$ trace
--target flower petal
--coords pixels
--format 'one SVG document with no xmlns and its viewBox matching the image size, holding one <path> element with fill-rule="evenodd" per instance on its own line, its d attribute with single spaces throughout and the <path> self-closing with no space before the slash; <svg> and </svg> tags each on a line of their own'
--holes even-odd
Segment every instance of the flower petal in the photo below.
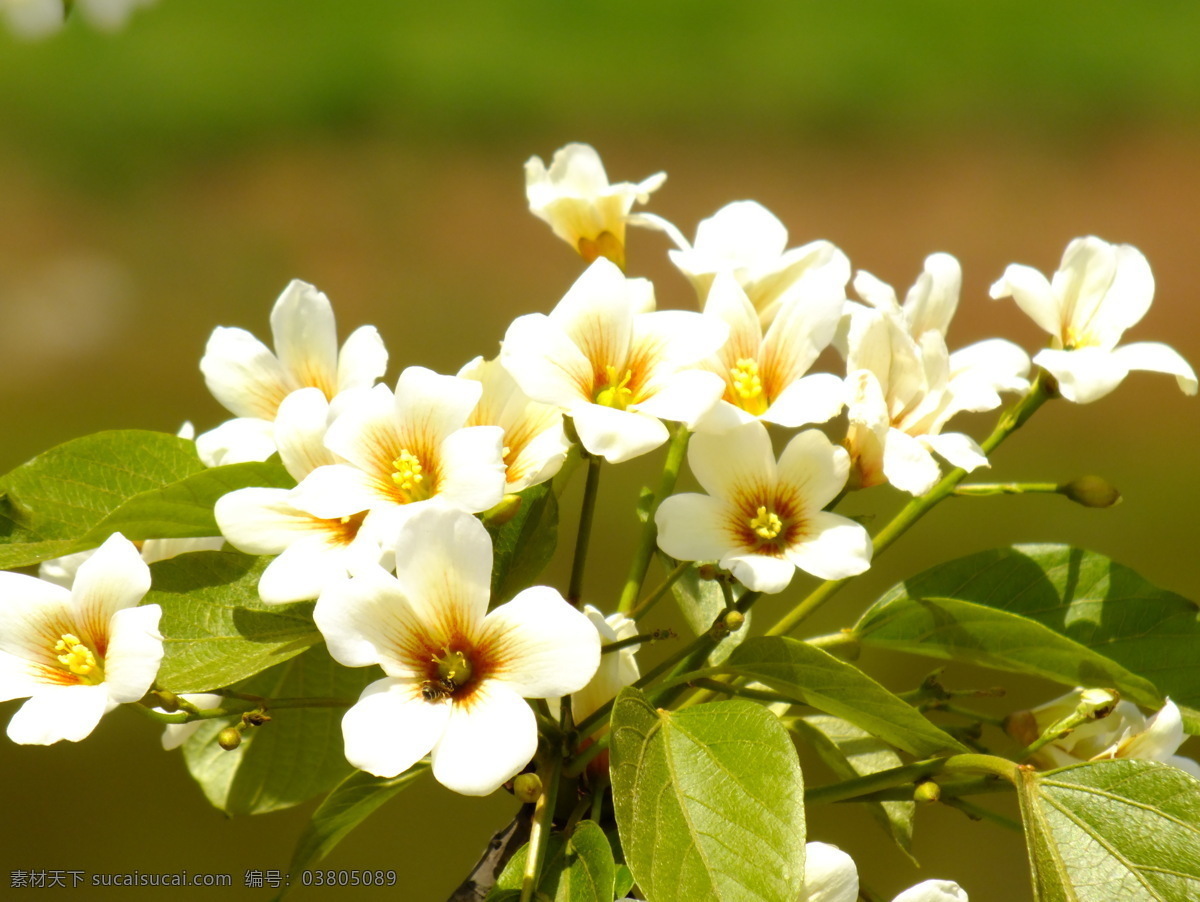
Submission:
<svg viewBox="0 0 1200 902">
<path fill-rule="evenodd" d="M 835 846 L 819 842 L 808 842 L 805 848 L 805 866 L 803 902 L 857 902 L 859 894 L 859 882 L 856 865 L 850 855 Z"/>
<path fill-rule="evenodd" d="M 632 410 L 624 411 L 609 407 L 593 404 L 587 404 L 572 410 L 571 415 L 579 438 L 585 449 L 592 454 L 600 456 L 610 463 L 620 463 L 649 452 L 665 443 L 669 437 L 668 429 L 655 417 Z"/>
<path fill-rule="evenodd" d="M 490 535 L 478 519 L 458 509 L 436 505 L 426 505 L 408 518 L 401 527 L 396 549 L 396 573 L 401 592 L 432 631 L 466 631 L 472 634 L 485 617 L 490 596 L 493 547 Z"/>
<path fill-rule="evenodd" d="M 343 344 L 338 356 L 337 379 L 337 389 L 339 393 L 356 388 L 371 387 L 383 376 L 387 368 L 388 353 L 382 339 L 374 326 L 364 325 L 353 331 Z"/>
<path fill-rule="evenodd" d="M 413 654 L 409 653 L 411 637 L 421 629 L 422 622 L 403 593 L 398 580 L 381 568 L 356 573 L 352 578 L 333 582 L 320 597 L 313 612 L 313 620 L 324 637 L 330 656 L 347 667 L 359 667 L 380 664 L 390 676 L 415 677 L 425 662 L 412 660 Z"/>
<path fill-rule="evenodd" d="M 670 496 L 661 503 L 655 515 L 659 546 L 665 553 L 678 560 L 715 561 L 730 551 L 734 540 L 725 525 L 728 518 L 728 509 L 725 502 L 707 495 L 689 493 Z"/>
<path fill-rule="evenodd" d="M 844 381 L 833 374 L 819 373 L 797 379 L 787 386 L 762 416 L 763 420 L 789 428 L 797 428 L 806 425 L 826 422 L 836 416 L 845 405 L 847 393 Z"/>
<path fill-rule="evenodd" d="M 87 644 L 93 647 L 106 645 L 109 637 L 109 623 L 117 611 L 137 606 L 150 587 L 151 579 L 149 569 L 136 547 L 119 533 L 114 533 L 97 549 L 96 553 L 80 566 L 72 590 L 72 603 L 77 619 L 77 624 L 88 636 L 81 635 Z"/>
<path fill-rule="evenodd" d="M 336 325 L 331 303 L 326 296 L 312 285 L 299 280 L 293 280 L 282 292 L 272 310 L 270 321 L 276 351 L 280 362 L 291 378 L 293 388 L 311 386 L 319 388 L 331 399 L 337 392 L 337 356 Z"/>
<path fill-rule="evenodd" d="M 208 389 L 219 402 L 238 417 L 273 419 L 279 404 L 293 387 L 282 364 L 266 346 L 245 329 L 218 327 L 213 331 L 200 364 Z"/>
<path fill-rule="evenodd" d="M 893 902 L 968 902 L 968 895 L 958 884 L 952 881 L 938 880 L 926 880 L 904 891 L 894 898 Z"/>
<path fill-rule="evenodd" d="M 489 680 L 477 688 L 469 706 L 454 704 L 444 731 L 432 751 L 433 772 L 436 779 L 449 789 L 465 795 L 481 796 L 490 794 L 515 775 L 531 760 L 537 749 L 537 729 L 534 714 L 525 701 L 508 686 Z"/>
<path fill-rule="evenodd" d="M 940 467 L 929 451 L 921 441 L 897 429 L 888 429 L 884 443 L 882 469 L 887 481 L 897 488 L 914 495 L 924 494 L 937 482 L 941 474 Z"/>
<path fill-rule="evenodd" d="M 1006 269 L 1002 277 L 990 287 L 990 298 L 997 299 L 1011 296 L 1021 310 L 1033 320 L 1035 324 L 1053 336 L 1060 336 L 1064 325 L 1063 316 L 1058 299 L 1050 283 L 1042 273 L 1028 266 L 1012 263 Z"/>
<path fill-rule="evenodd" d="M 1188 395 L 1197 395 L 1197 378 L 1194 370 L 1180 354 L 1168 345 L 1156 342 L 1140 342 L 1116 348 L 1112 355 L 1128 370 L 1149 371 L 1174 375 L 1181 390 Z"/>
<path fill-rule="evenodd" d="M 829 512 L 819 511 L 808 515 L 805 535 L 802 541 L 786 550 L 788 560 L 795 566 L 821 579 L 827 580 L 842 579 L 862 573 L 869 569 L 873 550 L 870 536 L 861 525 L 849 519 Z"/>
<path fill-rule="evenodd" d="M 801 500 L 805 511 L 819 511 L 842 491 L 846 483 L 850 465 L 849 456 L 843 447 L 835 446 L 822 432 L 814 429 L 801 432 L 790 441 L 780 456 L 778 465 L 779 483 L 790 488 Z"/>
<path fill-rule="evenodd" d="M 1082 404 L 1096 401 L 1112 392 L 1128 374 L 1128 370 L 1119 356 L 1113 352 L 1099 347 L 1084 347 L 1071 350 L 1043 349 L 1034 356 L 1033 362 L 1048 371 L 1057 381 L 1060 394 L 1069 401 Z"/>
<path fill-rule="evenodd" d="M 423 699 L 416 683 L 392 678 L 386 678 L 369 684 L 343 718 L 342 727 L 346 759 L 357 768 L 380 777 L 391 778 L 407 770 L 432 749 L 444 732 L 451 715 L 452 706 L 447 702 L 430 703 Z"/>
<path fill-rule="evenodd" d="M 919 440 L 926 446 L 946 460 L 952 465 L 971 472 L 980 467 L 988 467 L 989 463 L 981 448 L 971 437 L 961 433 L 944 433 L 942 434 L 921 436 Z"/>
<path fill-rule="evenodd" d="M 543 586 L 535 586 L 518 593 L 512 600 L 491 611 L 485 619 L 479 643 L 488 645 L 506 664 L 494 677 L 524 698 L 543 698 L 563 696 L 578 691 L 592 679 L 600 663 L 600 635 L 585 615 L 568 604 L 556 590 Z"/>
<path fill-rule="evenodd" d="M 49 687 L 29 699 L 12 717 L 7 728 L 7 735 L 15 743 L 27 745 L 48 745 L 63 740 L 75 742 L 84 739 L 94 730 L 102 716 L 116 705 L 110 701 L 105 684 L 92 685 L 79 684 Z"/>
<path fill-rule="evenodd" d="M 484 511 L 499 503 L 505 492 L 506 468 L 503 459 L 503 430 L 498 426 L 472 426 L 455 430 L 443 440 L 439 448 L 440 474 L 437 490 L 438 499 L 473 513 Z"/>
<path fill-rule="evenodd" d="M 592 364 L 566 333 L 561 325 L 544 314 L 526 314 L 515 319 L 508 327 L 501 348 L 500 361 L 526 395 L 540 402 L 568 408 L 592 401 L 594 373 Z"/>
<path fill-rule="evenodd" d="M 241 417 L 227 421 L 198 436 L 195 441 L 198 455 L 207 468 L 229 464 L 255 461 L 259 462 L 267 460 L 276 450 L 272 420 L 256 417 Z"/>
<path fill-rule="evenodd" d="M 692 437 L 688 450 L 689 467 L 699 483 L 711 496 L 726 500 L 736 499 L 742 492 L 758 488 L 774 486 L 777 478 L 777 468 L 770 438 L 765 427 L 755 419 L 720 433 L 698 433 Z"/>
<path fill-rule="evenodd" d="M 728 570 L 749 590 L 769 594 L 773 594 L 783 591 L 789 584 L 795 573 L 795 565 L 788 559 L 758 554 L 738 549 L 724 556 L 719 561 L 720 566 Z"/>
<path fill-rule="evenodd" d="M 156 603 L 117 611 L 111 619 L 111 633 L 104 663 L 105 681 L 109 696 L 114 702 L 123 703 L 133 702 L 142 698 L 154 682 L 164 653 L 163 639 L 159 626 L 162 610 Z"/>
<path fill-rule="evenodd" d="M 324 445 L 324 437 L 329 423 L 330 405 L 323 392 L 314 386 L 290 393 L 279 406 L 274 425 L 274 438 L 283 464 L 293 478 L 298 482 L 319 466 L 337 463 L 339 459 Z"/>
</svg>

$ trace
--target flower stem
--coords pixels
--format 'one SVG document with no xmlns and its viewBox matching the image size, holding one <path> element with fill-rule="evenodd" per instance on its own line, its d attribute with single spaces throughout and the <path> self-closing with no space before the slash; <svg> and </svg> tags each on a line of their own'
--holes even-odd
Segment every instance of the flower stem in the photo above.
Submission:
<svg viewBox="0 0 1200 902">
<path fill-rule="evenodd" d="M 542 793 L 539 797 L 535 806 L 521 891 L 520 902 L 531 902 L 543 867 L 556 804 L 563 759 L 560 748 L 547 748 L 543 759 L 547 764 Z"/>
<path fill-rule="evenodd" d="M 957 496 L 963 496 L 980 497 L 1002 495 L 1045 493 L 1061 493 L 1061 486 L 1056 483 L 1017 483 L 975 483 L 956 486 L 952 493 Z"/>
<path fill-rule="evenodd" d="M 806 789 L 804 802 L 811 804 L 846 801 L 908 784 L 914 784 L 938 774 L 954 773 L 979 774 L 992 778 L 1000 777 L 1015 785 L 1019 768 L 1013 761 L 995 756 L 976 754 L 961 754 L 942 758 L 927 759 L 861 777 L 819 787 Z"/>
<path fill-rule="evenodd" d="M 582 586 L 588 548 L 598 492 L 600 468 L 603 459 L 598 456 L 589 456 L 587 476 L 585 486 L 567 599 L 573 606 L 578 607 L 582 596 Z"/>
<path fill-rule="evenodd" d="M 967 471 L 957 467 L 948 473 L 927 494 L 912 499 L 873 539 L 873 558 L 878 556 L 935 506 L 951 494 L 967 475 Z M 1040 370 L 1029 391 L 1000 417 L 992 433 L 980 445 L 987 455 L 1024 423 L 1051 396 Z M 826 580 L 767 631 L 767 635 L 785 635 L 791 632 L 850 580 Z"/>
<path fill-rule="evenodd" d="M 655 514 L 662 501 L 673 492 L 686 452 L 690 433 L 685 424 L 680 424 L 670 444 L 656 493 L 650 498 L 639 543 L 632 560 L 628 576 L 617 607 L 618 612 L 627 613 L 633 608 L 642 587 L 656 543 L 657 533 Z"/>
<path fill-rule="evenodd" d="M 647 613 L 653 606 L 657 604 L 695 562 L 689 561 L 680 561 L 672 570 L 662 582 L 644 599 L 627 612 L 627 617 L 635 620 Z"/>
</svg>

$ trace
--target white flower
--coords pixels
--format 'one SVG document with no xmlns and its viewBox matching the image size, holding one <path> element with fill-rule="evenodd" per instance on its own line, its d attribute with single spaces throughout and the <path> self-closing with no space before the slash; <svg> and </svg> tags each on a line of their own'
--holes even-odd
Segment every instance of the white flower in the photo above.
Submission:
<svg viewBox="0 0 1200 902">
<path fill-rule="evenodd" d="M 602 655 L 595 675 L 587 685 L 572 695 L 572 718 L 578 723 L 614 698 L 621 689 L 635 682 L 641 676 L 636 660 L 636 647 L 626 647 L 615 652 Z M 585 605 L 583 611 L 599 635 L 602 647 L 638 635 L 637 623 L 620 613 L 613 613 L 606 617 L 593 605 Z"/>
<path fill-rule="evenodd" d="M 396 577 L 380 569 L 358 575 L 322 595 L 313 616 L 334 658 L 348 667 L 380 665 L 387 676 L 369 685 L 343 719 L 346 758 L 356 767 L 379 776 L 395 776 L 429 753 L 435 778 L 450 789 L 468 795 L 487 795 L 520 771 L 534 754 L 538 743 L 535 716 L 524 699 L 561 696 L 579 690 L 591 679 L 599 663 L 600 637 L 592 624 L 549 587 L 531 587 L 488 613 L 492 551 L 491 539 L 478 519 L 450 508 L 430 507 L 412 516 L 403 526 L 396 547 Z"/>
<path fill-rule="evenodd" d="M 698 427 L 703 430 L 720 429 L 725 424 L 751 417 L 792 428 L 828 420 L 839 413 L 845 402 L 844 380 L 831 374 L 804 375 L 832 339 L 841 318 L 845 299 L 844 288 L 831 281 L 810 279 L 778 306 L 778 313 L 764 334 L 757 312 L 736 280 L 729 273 L 719 273 L 714 279 L 704 307 L 704 315 L 725 322 L 731 330 L 727 342 L 704 364 L 725 382 L 721 404 Z"/>
<path fill-rule="evenodd" d="M 590 263 L 603 255 L 623 269 L 625 264 L 625 229 L 633 203 L 647 203 L 650 194 L 663 184 L 667 174 L 659 172 L 636 184 L 628 183 L 610 184 L 598 154 L 589 144 L 571 143 L 555 152 L 549 171 L 538 156 L 531 157 L 525 164 L 526 192 L 531 212 L 551 226 L 555 234 L 577 250 L 586 262 Z"/>
<path fill-rule="evenodd" d="M 535 400 L 567 410 L 586 451 L 617 464 L 661 446 L 670 435 L 659 418 L 682 421 L 691 428 L 718 401 L 724 389 L 723 380 L 714 374 L 694 368 L 697 363 L 716 351 L 728 334 L 724 324 L 696 313 L 680 311 L 654 311 L 653 289 L 644 279 L 626 279 L 616 265 L 600 258 L 589 266 L 551 313 L 519 316 L 508 328 L 499 359 L 525 393 Z"/>
<path fill-rule="evenodd" d="M 1117 347 L 1124 332 L 1143 318 L 1153 298 L 1154 282 L 1148 263 L 1140 251 L 1129 245 L 1112 245 L 1094 236 L 1071 241 L 1051 282 L 1031 267 L 1013 264 L 991 288 L 992 298 L 1012 296 L 1020 308 L 1052 336 L 1051 348 L 1040 351 L 1032 360 L 1054 376 L 1064 399 L 1085 404 L 1109 394 L 1132 369 L 1173 374 L 1181 390 L 1192 396 L 1198 391 L 1195 371 L 1175 350 L 1159 342 L 1143 342 Z"/>
<path fill-rule="evenodd" d="M 1056 768 L 1084 762 L 1115 758 L 1155 760 L 1177 767 L 1200 779 L 1200 762 L 1174 754 L 1186 739 L 1178 706 L 1168 698 L 1159 712 L 1147 719 L 1133 702 L 1121 700 L 1106 717 L 1086 721 L 1064 736 L 1042 747 L 1031 758 L 1040 767 Z M 1074 712 L 1086 690 L 1078 688 L 1030 711 L 1018 712 L 1006 719 L 1005 729 L 1014 739 L 1027 745 L 1053 724 Z"/>
<path fill-rule="evenodd" d="M 44 37 L 58 31 L 62 26 L 64 19 L 64 9 L 63 0 L 0 0 L 0 11 L 12 32 L 22 39 L 32 40 Z"/>
<path fill-rule="evenodd" d="M 439 374 L 421 367 L 408 367 L 400 376 L 394 393 L 383 385 L 349 395 L 345 408 L 328 428 L 324 445 L 345 462 L 316 467 L 289 495 L 288 503 L 323 520 L 339 520 L 369 512 L 374 536 L 386 547 L 392 546 L 402 520 L 428 504 L 449 505 L 471 513 L 486 511 L 503 499 L 506 473 L 502 456 L 502 429 L 496 426 L 464 426 L 483 390 L 477 381 Z"/>
<path fill-rule="evenodd" d="M 675 227 L 659 217 L 642 215 L 640 221 L 664 230 L 679 248 L 668 252 L 672 262 L 693 284 L 701 301 L 707 297 L 715 276 L 723 272 L 731 274 L 741 286 L 756 309 L 765 327 L 773 320 L 782 302 L 805 280 L 814 277 L 843 289 L 850 277 L 850 263 L 844 253 L 828 241 L 815 241 L 798 248 L 787 249 L 788 233 L 777 217 L 757 202 L 740 201 L 729 204 L 699 224 L 693 245 Z"/>
<path fill-rule="evenodd" d="M 759 421 L 750 421 L 726 432 L 694 435 L 688 450 L 689 465 L 698 482 L 710 494 L 679 494 L 665 499 L 657 512 L 658 544 L 666 554 L 680 560 L 716 561 L 752 591 L 776 593 L 787 587 L 797 567 L 822 579 L 842 579 L 868 570 L 873 546 L 865 529 L 847 518 L 822 510 L 844 488 L 849 468 L 848 454 L 815 429 L 801 432 L 791 440 L 776 463 L 766 429 Z"/>
<path fill-rule="evenodd" d="M 991 410 L 1003 403 L 998 392 L 1027 390 L 1028 356 L 1014 344 L 998 339 L 982 341 L 950 354 L 943 337 L 956 305 L 961 272 L 953 257 L 939 253 L 928 258 L 922 275 L 901 308 L 892 289 L 865 271 L 857 274 L 854 287 L 873 307 L 849 305 L 849 327 L 846 344 L 849 427 L 845 441 L 853 462 L 855 483 L 864 488 L 886 481 L 916 496 L 929 490 L 941 475 L 934 453 L 969 472 L 988 463 L 982 449 L 966 434 L 942 432 L 947 421 L 959 412 Z"/>
<path fill-rule="evenodd" d="M 0 573 L 0 701 L 29 697 L 9 723 L 8 735 L 15 743 L 47 745 L 61 740 L 80 741 L 91 733 L 103 715 L 122 703 L 139 701 L 152 686 L 163 654 L 163 638 L 157 629 L 162 609 L 157 605 L 137 606 L 150 587 L 150 571 L 134 546 L 119 533 L 111 536 L 80 568 L 71 589 L 13 572 Z"/>
<path fill-rule="evenodd" d="M 492 425 L 501 427 L 504 432 L 503 458 L 506 466 L 506 492 L 514 493 L 552 478 L 560 469 L 570 448 L 563 426 L 563 409 L 534 401 L 522 392 L 512 377 L 497 360 L 487 361 L 478 356 L 462 368 L 457 375 L 482 383 L 483 389 L 481 397 L 467 421 L 467 426 Z"/>
<path fill-rule="evenodd" d="M 856 902 L 859 897 L 859 882 L 856 865 L 851 857 L 836 846 L 819 842 L 808 842 L 805 849 L 805 889 L 797 902 Z M 926 880 L 904 891 L 894 898 L 892 902 L 968 902 L 968 894 L 952 881 Z"/>
<path fill-rule="evenodd" d="M 76 0 L 76 5 L 80 12 L 90 25 L 105 31 L 114 31 L 123 27 L 135 10 L 153 5 L 157 0 Z"/>
<path fill-rule="evenodd" d="M 180 724 L 168 724 L 164 729 L 161 739 L 161 743 L 164 750 L 172 750 L 184 744 L 203 724 L 203 720 L 194 720 L 189 722 Z M 216 708 L 225 700 L 219 694 L 197 693 L 193 694 L 181 693 L 178 697 L 200 709 Z M 153 709 L 167 714 L 161 707 Z"/>
<path fill-rule="evenodd" d="M 211 336 L 200 364 L 207 386 L 217 400 L 237 417 L 197 438 L 199 456 L 208 466 L 265 459 L 275 452 L 271 425 L 281 402 L 292 392 L 305 387 L 318 387 L 331 402 L 342 391 L 372 386 L 387 368 L 387 352 L 374 326 L 362 326 L 350 335 L 338 353 L 335 318 L 328 298 L 313 286 L 294 279 L 279 297 L 271 313 L 275 354 L 245 329 L 218 327 Z"/>
<path fill-rule="evenodd" d="M 219 498 L 213 512 L 224 537 L 237 549 L 250 554 L 279 555 L 264 570 L 257 587 L 262 600 L 273 605 L 317 598 L 327 585 L 355 570 L 384 563 L 387 556 L 373 531 L 372 516 L 364 510 L 334 518 L 321 518 L 293 506 L 289 489 L 261 487 L 240 489 Z M 283 465 L 298 482 L 318 467 L 344 462 L 325 447 L 324 440 L 332 407 L 318 388 L 305 388 L 292 393 L 281 403 L 273 429 Z M 344 400 L 351 396 L 345 393 L 339 397 Z"/>
</svg>

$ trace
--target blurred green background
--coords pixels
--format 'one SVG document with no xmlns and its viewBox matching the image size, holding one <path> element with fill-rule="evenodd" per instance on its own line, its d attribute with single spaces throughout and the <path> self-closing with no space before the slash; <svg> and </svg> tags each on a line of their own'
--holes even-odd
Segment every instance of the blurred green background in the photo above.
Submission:
<svg viewBox="0 0 1200 902">
<path fill-rule="evenodd" d="M 692 235 L 698 221 L 733 199 L 757 198 L 787 223 L 794 244 L 827 237 L 855 263 L 906 291 L 928 252 L 947 250 L 963 261 L 966 284 L 950 347 L 998 334 L 1034 350 L 1043 338 L 1012 304 L 988 302 L 985 289 L 1013 261 L 1052 271 L 1069 239 L 1086 233 L 1139 246 L 1156 270 L 1158 300 L 1130 339 L 1167 340 L 1193 362 L 1200 361 L 1195 268 L 1200 237 L 1200 5 L 1184 2 L 912 2 L 542 2 L 411 4 L 379 0 L 163 0 L 114 36 L 71 23 L 54 38 L 31 45 L 0 36 L 0 472 L 63 440 L 104 428 L 176 429 L 186 419 L 205 430 L 226 418 L 201 381 L 197 362 L 214 325 L 243 325 L 266 339 L 269 305 L 291 277 L 312 281 L 333 298 L 343 335 L 364 321 L 377 324 L 393 354 L 389 382 L 410 363 L 452 372 L 477 353 L 491 356 L 514 315 L 551 308 L 580 271 L 579 260 L 524 208 L 522 162 L 576 139 L 596 145 L 613 180 L 637 180 L 661 169 L 671 177 L 649 206 Z M 1200 575 L 1192 548 L 1200 521 L 1200 409 L 1166 377 L 1139 374 L 1092 407 L 1050 406 L 992 459 L 995 478 L 1060 480 L 1096 472 L 1120 486 L 1126 501 L 1112 511 L 1087 511 L 1050 496 L 949 501 L 816 619 L 814 632 L 838 629 L 888 585 L 945 558 L 1018 541 L 1067 541 L 1117 557 L 1160 585 L 1200 599 Z M 310 808 L 232 822 L 207 806 L 176 754 L 158 751 L 156 726 L 122 709 L 82 744 L 30 749 L 0 742 L 0 881 L 17 868 L 233 873 L 237 896 L 269 898 L 270 890 L 240 888 L 245 870 L 283 869 Z M 443 900 L 515 807 L 504 793 L 482 801 L 457 797 L 428 780 L 384 808 L 326 861 L 333 868 L 395 868 L 404 891 L 345 890 L 348 897 Z M 811 838 L 840 843 L 856 855 L 865 880 L 886 898 L 928 876 L 958 879 L 976 902 L 1029 899 L 1021 837 L 937 806 L 918 814 L 915 870 L 857 810 L 810 810 Z M 658 458 L 607 471 L 588 586 L 592 601 L 609 608 L 633 538 L 632 503 Z M 631 234 L 630 273 L 654 277 L 661 307 L 691 306 L 692 291 L 667 262 L 661 235 Z M 1009 687 L 999 713 L 1056 694 L 1054 687 L 951 666 L 949 685 Z M 863 662 L 897 691 L 913 687 L 933 663 L 870 655 Z M 897 498 L 880 488 L 843 506 L 848 513 L 886 512 Z M 808 586 L 799 578 L 785 596 L 762 603 L 759 617 L 781 614 Z M 211 899 L 218 889 L 192 889 L 171 897 Z M 979 436 L 991 421 L 983 416 L 965 425 Z M 829 776 L 805 757 L 812 783 Z M 561 561 L 547 579 L 565 582 Z"/>
</svg>

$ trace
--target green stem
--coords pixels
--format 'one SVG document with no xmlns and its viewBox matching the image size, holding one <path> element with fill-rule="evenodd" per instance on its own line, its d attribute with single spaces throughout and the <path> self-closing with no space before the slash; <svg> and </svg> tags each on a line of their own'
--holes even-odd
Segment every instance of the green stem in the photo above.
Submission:
<svg viewBox="0 0 1200 902">
<path fill-rule="evenodd" d="M 968 473 L 964 469 L 956 468 L 947 473 L 927 494 L 912 499 L 873 539 L 873 558 L 878 557 L 912 526 L 935 506 L 951 494 Z M 1024 424 L 1035 411 L 1051 397 L 1040 370 L 1028 393 L 1002 414 L 993 431 L 980 445 L 986 456 L 1010 435 Z M 851 579 L 825 581 L 767 631 L 767 635 L 785 635 L 791 632 Z"/>
<path fill-rule="evenodd" d="M 601 655 L 613 653 L 628 647 L 674 638 L 676 634 L 670 629 L 658 629 L 647 633 L 640 634 L 610 643 L 601 646 Z"/>
<path fill-rule="evenodd" d="M 559 747 L 545 749 L 543 760 L 549 759 L 543 783 L 543 791 L 536 804 L 531 827 L 526 864 L 521 889 L 520 902 L 531 902 L 544 864 L 557 796 L 562 767 L 562 755 Z"/>
<path fill-rule="evenodd" d="M 661 600 L 672 587 L 695 563 L 690 561 L 680 561 L 667 576 L 649 595 L 630 610 L 627 615 L 631 619 L 635 620 L 646 614 L 651 608 Z"/>
<path fill-rule="evenodd" d="M 239 716 L 246 712 L 260 708 L 265 710 L 295 708 L 309 708 L 328 707 L 349 708 L 355 703 L 355 699 L 345 698 L 317 697 L 276 698 L 236 697 L 231 700 L 250 703 L 236 707 L 226 706 L 207 709 L 182 710 L 172 713 L 161 712 L 144 703 L 139 703 L 137 707 L 150 718 L 164 724 L 182 724 L 197 721 L 224 717 Z"/>
<path fill-rule="evenodd" d="M 728 683 L 705 677 L 689 679 L 690 685 L 709 690 L 714 693 L 748 698 L 771 703 L 785 703 L 791 705 L 803 703 L 798 699 L 770 691 L 753 689 Z"/>
<path fill-rule="evenodd" d="M 598 492 L 600 468 L 603 458 L 589 455 L 587 476 L 585 486 L 567 599 L 573 606 L 578 607 L 582 597 L 582 586 L 587 553 Z"/>
<path fill-rule="evenodd" d="M 984 497 L 989 496 L 1042 493 L 1060 493 L 1060 484 L 1054 483 L 1012 483 L 975 483 L 959 485 L 954 488 L 953 494 L 957 496 Z"/>
<path fill-rule="evenodd" d="M 629 572 L 617 608 L 618 612 L 627 613 L 631 611 L 641 590 L 656 543 L 657 533 L 655 514 L 662 501 L 673 492 L 685 456 L 690 434 L 685 424 L 680 424 L 670 444 L 656 493 L 650 499 L 638 546 L 632 559 Z"/>
<path fill-rule="evenodd" d="M 1014 762 L 996 756 L 975 754 L 962 754 L 941 758 L 927 759 L 865 776 L 805 790 L 805 804 L 827 803 L 850 800 L 907 784 L 914 784 L 940 773 L 981 773 L 990 778 L 1000 777 L 1015 785 L 1019 768 Z"/>
</svg>

